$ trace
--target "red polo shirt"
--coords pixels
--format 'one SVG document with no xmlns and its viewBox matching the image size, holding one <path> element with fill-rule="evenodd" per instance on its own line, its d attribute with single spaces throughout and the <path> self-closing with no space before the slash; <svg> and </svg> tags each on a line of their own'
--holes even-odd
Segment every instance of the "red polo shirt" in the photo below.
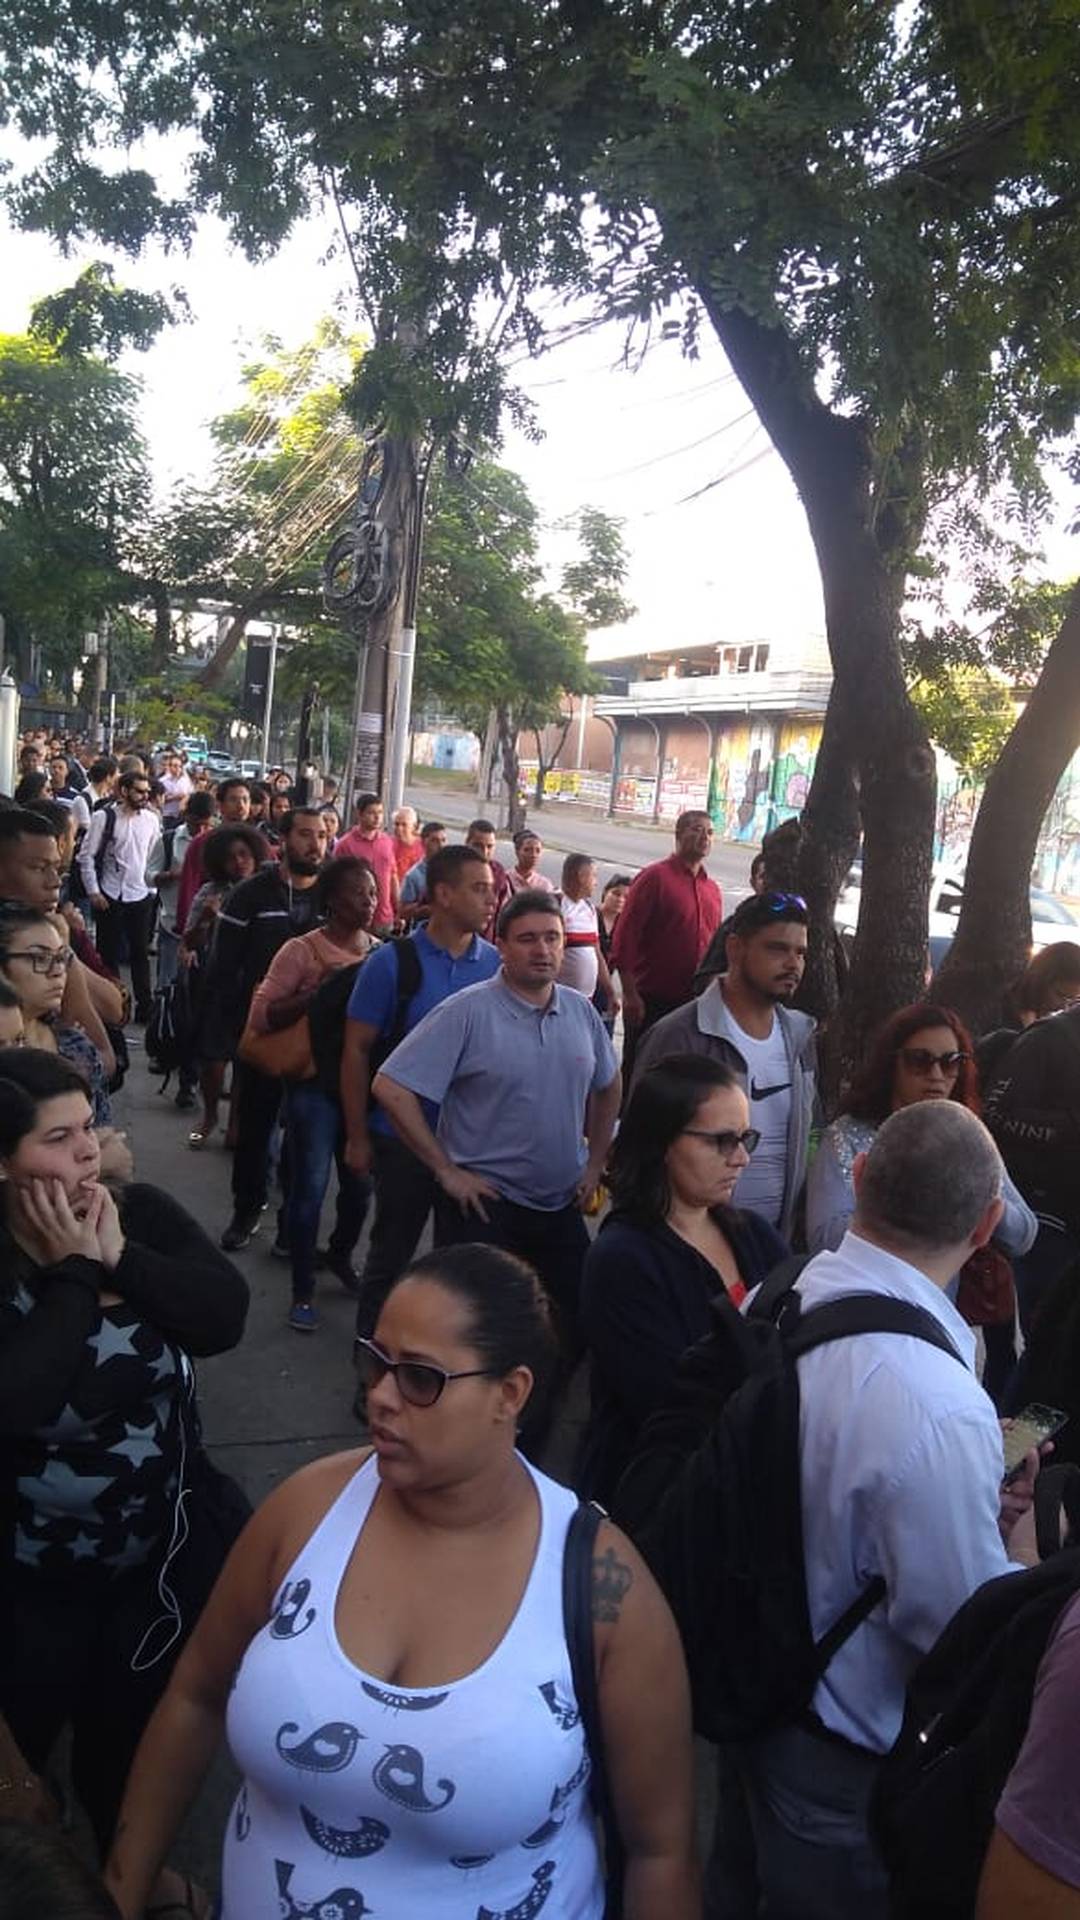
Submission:
<svg viewBox="0 0 1080 1920">
<path fill-rule="evenodd" d="M 676 1004 L 691 998 L 693 977 L 709 943 L 722 921 L 722 898 L 719 886 L 701 867 L 694 873 L 676 853 L 641 870 L 633 881 L 615 927 L 611 963 L 625 977 L 632 979 L 643 996 Z"/>
</svg>

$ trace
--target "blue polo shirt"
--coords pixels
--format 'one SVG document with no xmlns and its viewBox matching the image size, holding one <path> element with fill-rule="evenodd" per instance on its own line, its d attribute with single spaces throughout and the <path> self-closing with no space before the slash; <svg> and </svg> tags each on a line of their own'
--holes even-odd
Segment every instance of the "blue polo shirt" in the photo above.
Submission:
<svg viewBox="0 0 1080 1920">
<path fill-rule="evenodd" d="M 410 936 L 420 956 L 421 982 L 406 1011 L 405 1032 L 410 1033 L 426 1015 L 449 997 L 492 977 L 499 969 L 499 957 L 495 947 L 474 934 L 469 946 L 456 957 L 433 941 L 423 927 Z M 387 942 L 371 955 L 358 971 L 347 1009 L 347 1017 L 370 1024 L 384 1039 L 392 1030 L 397 1004 L 399 942 Z M 371 1108 L 369 1124 L 372 1130 L 389 1135 L 393 1130 L 388 1119 L 375 1102 Z M 437 1108 L 432 1104 L 424 1109 L 430 1126 L 434 1129 L 438 1119 Z"/>
<path fill-rule="evenodd" d="M 381 1070 L 423 1100 L 439 1103 L 438 1137 L 451 1160 L 485 1176 L 505 1199 L 548 1212 L 569 1205 L 587 1157 L 584 1128 L 588 1097 L 610 1085 L 618 1071 L 612 1044 L 597 1012 L 583 995 L 556 985 L 543 1009 L 511 991 L 500 971 L 498 977 L 457 994 L 436 1008 L 390 1055 Z"/>
</svg>

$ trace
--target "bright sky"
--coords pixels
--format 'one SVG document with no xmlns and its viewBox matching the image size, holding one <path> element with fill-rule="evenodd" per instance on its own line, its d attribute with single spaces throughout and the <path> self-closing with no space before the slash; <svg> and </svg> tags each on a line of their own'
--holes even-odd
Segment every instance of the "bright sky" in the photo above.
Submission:
<svg viewBox="0 0 1080 1920">
<path fill-rule="evenodd" d="M 626 634 L 639 645 L 762 637 L 798 646 L 802 636 L 823 631 L 821 598 L 812 548 L 794 489 L 719 350 L 709 339 L 698 362 L 685 361 L 676 343 L 658 343 L 637 372 L 620 367 L 622 333 L 608 328 L 516 369 L 515 379 L 534 398 L 544 439 L 536 445 L 511 431 L 501 457 L 524 477 L 546 523 L 545 556 L 556 567 L 570 549 L 556 524 L 583 504 L 596 505 L 623 518 L 631 562 L 627 593 L 640 612 Z M 114 261 L 121 281 L 149 289 L 183 285 L 194 322 L 170 330 L 146 356 L 132 356 L 129 365 L 145 382 L 144 428 L 161 486 L 204 468 L 210 453 L 205 423 L 235 400 L 243 350 L 268 329 L 297 345 L 347 289 L 336 264 L 321 264 L 330 229 L 310 222 L 267 264 L 254 267 L 230 247 L 219 223 L 206 220 L 188 257 L 150 249 L 139 262 Z M 0 331 L 23 331 L 34 299 L 70 283 L 83 263 L 103 251 L 93 247 L 64 259 L 48 240 L 0 226 Z M 731 470 L 733 476 L 691 501 L 687 499 Z"/>
</svg>

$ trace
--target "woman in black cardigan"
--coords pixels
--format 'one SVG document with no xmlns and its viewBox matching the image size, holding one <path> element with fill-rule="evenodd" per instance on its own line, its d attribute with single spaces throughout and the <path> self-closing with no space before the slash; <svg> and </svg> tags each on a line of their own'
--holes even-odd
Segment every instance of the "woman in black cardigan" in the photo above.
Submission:
<svg viewBox="0 0 1080 1920">
<path fill-rule="evenodd" d="M 614 1204 L 587 1256 L 583 1275 L 582 1320 L 592 1359 L 592 1411 L 579 1459 L 578 1486 L 587 1496 L 608 1503 L 646 1418 L 664 1402 L 679 1355 L 712 1328 L 715 1301 L 728 1301 L 731 1312 L 790 1250 L 768 1222 L 731 1204 L 739 1176 L 757 1143 L 744 1090 L 729 1067 L 688 1053 L 663 1059 L 638 1079 L 623 1117 L 607 1177 Z"/>
<path fill-rule="evenodd" d="M 178 1204 L 162 1190 L 134 1183 L 117 1202 L 99 1180 L 99 1155 L 85 1080 L 67 1061 L 39 1050 L 0 1049 L 0 1489 L 6 1506 L 0 1531 L 0 1709 L 31 1767 L 40 1770 L 61 1727 L 72 1725 L 72 1778 L 104 1852 L 109 1841 L 130 1758 L 224 1556 L 236 1512 L 223 1516 L 223 1490 L 200 1447 L 190 1358 L 230 1350 L 243 1332 L 249 1294 L 241 1276 Z"/>
</svg>

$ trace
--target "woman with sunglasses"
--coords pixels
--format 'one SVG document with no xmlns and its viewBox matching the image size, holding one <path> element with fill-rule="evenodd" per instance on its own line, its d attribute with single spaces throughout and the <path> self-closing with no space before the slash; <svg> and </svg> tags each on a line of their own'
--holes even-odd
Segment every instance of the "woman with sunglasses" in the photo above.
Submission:
<svg viewBox="0 0 1080 1920">
<path fill-rule="evenodd" d="M 576 1497 L 525 1462 L 515 1443 L 528 1398 L 549 1382 L 557 1356 L 548 1303 L 531 1268 L 495 1247 L 461 1244 L 416 1260 L 387 1296 L 372 1339 L 358 1343 L 372 1447 L 314 1462 L 270 1495 L 240 1541 L 139 1749 L 106 1878 L 124 1920 L 141 1915 L 149 1884 L 224 1730 L 244 1778 L 224 1836 L 221 1920 L 377 1915 L 379 1920 L 602 1919 L 606 1897 L 589 1795 L 589 1758 L 563 1625 L 563 1555 Z M 624 1920 L 691 1920 L 700 1913 L 692 1853 L 693 1799 L 687 1683 L 680 1644 L 665 1602 L 630 1544 L 604 1520 L 593 1553 L 593 1639 L 604 1753 L 626 1857 Z"/>
<path fill-rule="evenodd" d="M 665 1401 L 680 1354 L 711 1330 L 718 1302 L 732 1312 L 790 1250 L 775 1229 L 757 1214 L 735 1210 L 736 1185 L 758 1142 L 745 1094 L 734 1070 L 717 1060 L 683 1053 L 663 1060 L 640 1075 L 626 1108 L 607 1174 L 613 1205 L 585 1259 L 581 1319 L 591 1353 L 592 1409 L 579 1460 L 578 1484 L 589 1497 L 609 1502 L 646 1418 Z"/>
<path fill-rule="evenodd" d="M 893 1112 L 921 1100 L 952 1099 L 979 1113 L 978 1087 L 972 1039 L 953 1010 L 919 1002 L 895 1013 L 880 1029 L 835 1121 L 825 1130 L 810 1169 L 807 1190 L 806 1231 L 810 1252 L 839 1247 L 854 1211 L 853 1165 L 857 1156 L 868 1149 L 880 1124 Z M 1007 1257 L 1025 1253 L 1034 1242 L 1037 1220 L 1004 1170 L 1002 1196 L 1006 1207 L 992 1246 Z M 987 1357 L 983 1385 L 998 1400 L 1015 1360 L 1013 1318 L 992 1325 L 977 1320 L 961 1294 L 958 1304 L 976 1324 L 982 1324 Z M 999 1309 L 1008 1316 L 1008 1298 Z M 1014 1302 L 1011 1284 L 1006 1291 Z"/>
<path fill-rule="evenodd" d="M 42 917 L 35 908 L 7 904 L 0 909 L 0 974 L 16 994 L 22 1015 L 25 1044 L 63 1057 L 78 1069 L 89 1086 L 95 1127 L 110 1127 L 111 1112 L 105 1068 L 99 1053 L 82 1029 L 61 1022 L 60 1012 L 73 953 L 50 919 Z"/>
</svg>

